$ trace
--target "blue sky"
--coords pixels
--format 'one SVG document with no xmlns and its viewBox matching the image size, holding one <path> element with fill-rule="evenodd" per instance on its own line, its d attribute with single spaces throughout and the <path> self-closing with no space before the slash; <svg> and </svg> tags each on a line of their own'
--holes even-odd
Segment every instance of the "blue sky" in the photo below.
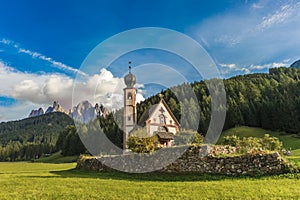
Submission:
<svg viewBox="0 0 300 200">
<path fill-rule="evenodd" d="M 191 71 L 185 69 L 191 66 L 185 60 L 167 52 L 149 49 L 129 53 L 118 58 L 107 69 L 95 68 L 95 74 L 89 74 L 86 81 L 78 84 L 83 91 L 76 101 L 72 98 L 72 88 L 77 74 L 86 75 L 80 68 L 81 64 L 91 51 L 100 43 L 118 33 L 135 28 L 148 27 L 160 27 L 174 30 L 185 34 L 200 43 L 210 56 L 220 71 L 222 77 L 226 78 L 234 75 L 268 71 L 270 67 L 288 66 L 300 57 L 300 2 L 291 0 L 282 1 L 262 0 L 247 1 L 235 0 L 223 1 L 219 0 L 207 1 L 158 1 L 98 1 L 94 1 L 11 1 L 1 2 L 0 13 L 0 121 L 4 121 L 26 117 L 32 109 L 45 108 L 57 99 L 67 109 L 85 98 L 94 103 L 95 99 L 111 106 L 118 103 L 120 96 L 119 90 L 114 95 L 115 85 L 122 85 L 122 76 L 126 73 L 128 60 L 133 61 L 133 67 L 149 63 L 158 63 L 157 66 L 171 66 L 180 71 L 189 82 L 200 78 Z M 140 93 L 145 98 L 161 89 L 155 85 L 139 83 Z M 94 91 L 96 86 L 98 92 L 96 96 L 87 97 L 84 92 Z M 90 89 L 83 89 L 83 85 L 88 86 Z"/>
</svg>

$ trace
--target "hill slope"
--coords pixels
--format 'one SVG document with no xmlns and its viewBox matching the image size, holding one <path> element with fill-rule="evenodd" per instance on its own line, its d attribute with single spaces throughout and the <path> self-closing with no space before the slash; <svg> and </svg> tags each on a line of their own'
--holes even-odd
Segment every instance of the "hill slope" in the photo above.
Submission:
<svg viewBox="0 0 300 200">
<path fill-rule="evenodd" d="M 0 123 L 0 143 L 5 144 L 10 141 L 30 142 L 37 143 L 42 143 L 55 144 L 59 134 L 67 125 L 73 124 L 73 120 L 67 115 L 63 113 L 59 112 L 53 112 L 55 113 L 50 113 L 42 115 L 35 117 L 28 118 L 16 121 L 4 122 Z"/>
<path fill-rule="evenodd" d="M 292 67 L 288 68 L 282 67 L 269 69 L 269 73 L 262 73 L 242 75 L 223 80 L 227 98 L 226 110 L 227 108 L 226 118 L 223 131 L 239 125 L 243 125 L 253 127 L 260 127 L 267 130 L 280 131 L 291 133 L 300 133 L 300 70 Z M 184 120 L 185 124 L 181 123 L 181 127 L 188 129 L 195 124 L 190 122 L 195 122 L 199 121 L 198 128 L 199 133 L 206 133 L 208 129 L 211 117 L 211 97 L 204 81 L 190 83 L 197 98 L 198 102 L 192 99 L 190 92 L 187 88 L 190 84 L 184 84 L 162 91 L 165 100 L 179 122 L 184 113 L 185 118 Z M 152 105 L 158 103 L 159 99 L 158 94 L 149 98 L 137 105 L 138 115 L 138 120 L 142 113 Z M 200 112 L 192 112 L 197 103 L 199 104 Z M 214 86 L 216 95 L 221 87 L 220 86 Z M 185 97 L 179 102 L 176 96 Z"/>
</svg>

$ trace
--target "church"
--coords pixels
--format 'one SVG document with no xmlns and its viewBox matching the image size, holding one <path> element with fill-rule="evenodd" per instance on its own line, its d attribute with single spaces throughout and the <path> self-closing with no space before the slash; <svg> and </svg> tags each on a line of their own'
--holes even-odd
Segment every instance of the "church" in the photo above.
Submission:
<svg viewBox="0 0 300 200">
<path fill-rule="evenodd" d="M 124 107 L 123 120 L 124 124 L 123 131 L 123 146 L 125 150 L 128 136 L 129 137 L 131 132 L 137 127 L 145 127 L 148 135 L 150 136 L 157 135 L 159 140 L 159 145 L 162 147 L 170 147 L 174 140 L 174 136 L 179 130 L 180 125 L 163 98 L 163 95 L 160 94 L 160 99 L 159 103 L 153 106 L 144 112 L 138 123 L 137 120 L 136 97 L 137 90 L 134 86 L 136 83 L 136 79 L 135 75 L 131 71 L 131 66 L 129 66 L 129 73 L 124 77 L 124 81 L 126 86 L 123 90 L 124 90 Z"/>
</svg>

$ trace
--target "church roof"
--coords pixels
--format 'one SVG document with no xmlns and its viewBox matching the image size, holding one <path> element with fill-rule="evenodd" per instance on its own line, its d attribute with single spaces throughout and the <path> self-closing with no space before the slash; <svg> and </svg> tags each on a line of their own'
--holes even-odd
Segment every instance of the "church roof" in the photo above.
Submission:
<svg viewBox="0 0 300 200">
<path fill-rule="evenodd" d="M 155 111 L 156 111 L 157 107 L 159 107 L 160 103 L 162 103 L 167 110 L 169 114 L 170 114 L 172 118 L 176 125 L 180 126 L 180 123 L 179 123 L 174 115 L 170 109 L 167 104 L 164 100 L 165 99 L 161 99 L 160 102 L 151 108 L 146 109 L 142 115 L 138 123 L 139 126 L 145 126 L 146 121 L 152 116 Z"/>
<path fill-rule="evenodd" d="M 174 134 L 170 132 L 158 132 L 156 133 L 159 139 L 174 139 Z"/>
</svg>

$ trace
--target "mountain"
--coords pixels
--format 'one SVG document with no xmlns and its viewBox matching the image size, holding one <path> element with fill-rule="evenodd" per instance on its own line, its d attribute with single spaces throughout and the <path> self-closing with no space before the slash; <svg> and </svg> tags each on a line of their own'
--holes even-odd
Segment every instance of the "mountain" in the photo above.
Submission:
<svg viewBox="0 0 300 200">
<path fill-rule="evenodd" d="M 29 117 L 34 117 L 50 113 L 59 112 L 64 113 L 68 115 L 75 120 L 81 122 L 86 123 L 101 116 L 106 116 L 109 114 L 109 110 L 101 104 L 96 103 L 94 107 L 90 102 L 86 101 L 84 101 L 80 102 L 77 106 L 75 106 L 67 112 L 57 101 L 54 101 L 53 105 L 48 107 L 45 113 L 44 114 L 44 109 L 40 108 L 37 110 L 32 110 L 29 115 Z"/>
<path fill-rule="evenodd" d="M 43 108 L 39 108 L 38 110 L 32 110 L 28 117 L 34 117 L 39 116 L 44 114 L 44 112 Z"/>
<path fill-rule="evenodd" d="M 87 101 L 82 101 L 76 106 L 72 108 L 69 115 L 76 121 L 82 122 L 86 123 L 101 116 L 105 116 L 109 113 L 107 108 L 105 108 L 101 103 L 100 107 L 98 103 L 94 106 L 92 106 L 92 104 Z"/>
<path fill-rule="evenodd" d="M 97 113 L 95 108 L 92 105 L 92 104 L 87 101 L 82 101 L 84 102 L 81 102 L 70 111 L 70 116 L 76 121 L 78 121 L 86 123 L 91 120 L 96 118 L 97 117 Z"/>
<path fill-rule="evenodd" d="M 295 61 L 293 64 L 292 63 L 290 67 L 300 69 L 300 60 Z"/>
<path fill-rule="evenodd" d="M 67 112 L 65 112 L 63 108 L 61 106 L 57 101 L 54 101 L 53 106 L 49 106 L 46 111 L 45 114 L 52 112 L 63 112 L 67 114 Z"/>
</svg>

